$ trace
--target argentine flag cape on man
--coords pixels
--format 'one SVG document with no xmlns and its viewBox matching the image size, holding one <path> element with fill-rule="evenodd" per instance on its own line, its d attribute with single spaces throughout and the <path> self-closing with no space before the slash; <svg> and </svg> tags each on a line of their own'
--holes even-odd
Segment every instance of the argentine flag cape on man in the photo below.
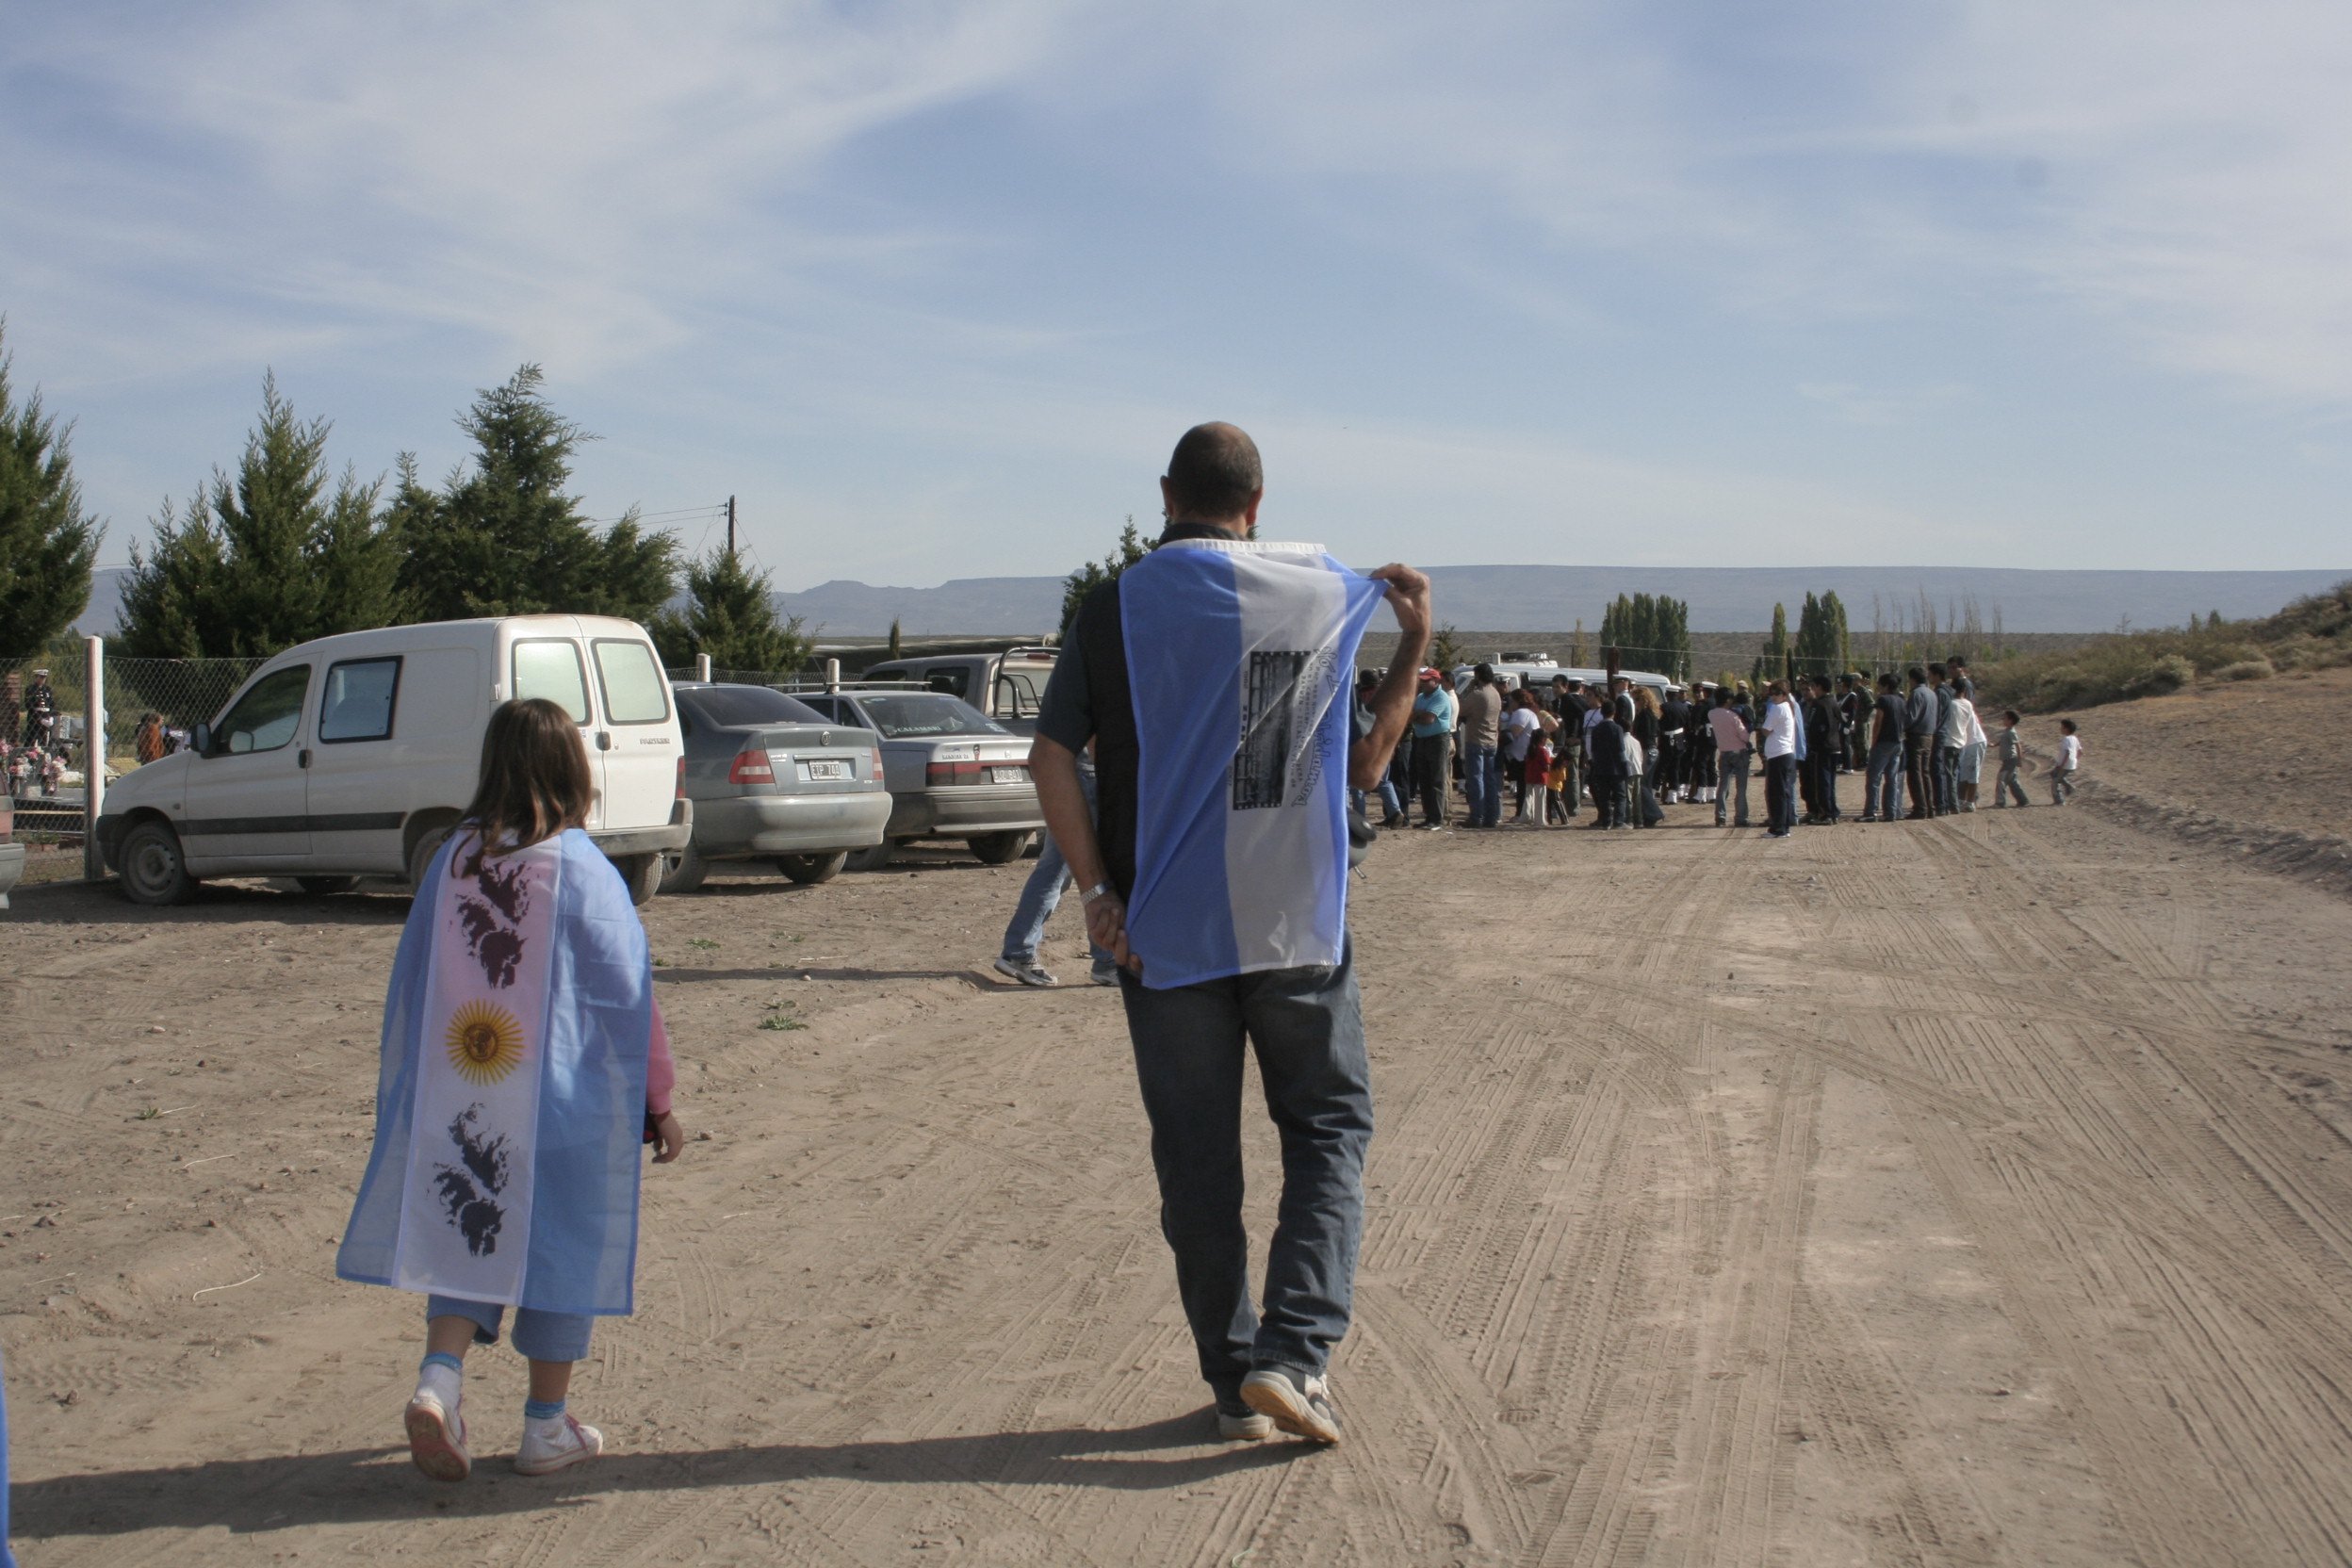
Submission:
<svg viewBox="0 0 2352 1568">
<path fill-rule="evenodd" d="M 394 965 L 384 1018 L 374 1149 L 336 1262 L 342 1279 L 574 1315 L 627 1315 L 632 1308 L 641 1152 L 653 1010 L 649 949 L 622 879 L 583 832 L 574 829 L 522 850 L 484 858 L 478 874 L 465 874 L 473 835 L 462 828 L 435 859 L 413 905 Z"/>
<path fill-rule="evenodd" d="M 1142 984 L 1156 990 L 1269 969 L 1336 965 L 1343 954 L 1348 858 L 1346 767 L 1352 731 L 1354 655 L 1386 587 L 1350 571 L 1316 546 L 1189 538 L 1167 541 L 1119 576 L 1120 618 L 1139 752 L 1135 879 L 1127 908 L 1128 942 L 1143 960 Z"/>
</svg>

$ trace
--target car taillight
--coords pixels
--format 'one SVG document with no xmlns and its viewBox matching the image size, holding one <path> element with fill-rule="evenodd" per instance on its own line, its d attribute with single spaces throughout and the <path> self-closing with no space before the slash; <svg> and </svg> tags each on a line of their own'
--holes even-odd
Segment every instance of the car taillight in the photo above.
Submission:
<svg viewBox="0 0 2352 1568">
<path fill-rule="evenodd" d="M 685 798 L 685 785 L 686 768 L 685 760 L 681 753 L 677 763 L 674 799 L 681 800 Z"/>
<path fill-rule="evenodd" d="M 876 748 L 871 752 L 871 763 L 872 771 L 870 776 L 877 780 L 883 779 L 885 776 L 884 759 L 880 750 Z"/>
<path fill-rule="evenodd" d="M 728 783 L 736 785 L 775 784 L 774 769 L 768 753 L 759 749 L 745 749 L 734 759 L 728 776 Z"/>
</svg>

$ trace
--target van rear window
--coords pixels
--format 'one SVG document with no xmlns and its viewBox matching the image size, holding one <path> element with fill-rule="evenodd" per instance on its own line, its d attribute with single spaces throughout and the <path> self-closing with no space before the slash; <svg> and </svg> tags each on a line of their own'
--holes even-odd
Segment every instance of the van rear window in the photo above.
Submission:
<svg viewBox="0 0 2352 1568">
<path fill-rule="evenodd" d="M 650 648 L 645 644 L 629 640 L 599 639 L 593 643 L 609 721 L 617 724 L 662 723 L 669 717 L 667 687 Z"/>
<path fill-rule="evenodd" d="M 767 724 L 820 724 L 828 722 L 825 715 L 804 702 L 769 688 L 735 685 L 689 689 L 679 693 L 679 705 L 710 726 L 721 728 Z"/>
<path fill-rule="evenodd" d="M 513 648 L 513 694 L 514 699 L 544 698 L 555 702 L 576 725 L 587 725 L 591 717 L 584 672 L 577 645 L 568 640 L 538 639 L 515 642 Z"/>
</svg>

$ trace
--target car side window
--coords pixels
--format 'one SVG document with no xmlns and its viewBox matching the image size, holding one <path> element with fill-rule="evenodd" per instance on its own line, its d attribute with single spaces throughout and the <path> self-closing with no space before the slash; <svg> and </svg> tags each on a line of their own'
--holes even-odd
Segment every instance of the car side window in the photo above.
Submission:
<svg viewBox="0 0 2352 1568">
<path fill-rule="evenodd" d="M 238 755 L 280 749 L 290 743 L 296 734 L 311 671 L 306 663 L 274 671 L 244 694 L 221 721 L 215 733 L 210 755 Z"/>
<path fill-rule="evenodd" d="M 517 642 L 513 646 L 513 694 L 514 700 L 544 698 L 555 702 L 576 725 L 587 725 L 591 719 L 585 674 L 577 645 L 565 639 L 536 639 Z"/>
<path fill-rule="evenodd" d="M 968 695 L 969 671 L 959 667 L 950 666 L 931 671 L 925 678 L 926 689 L 960 698 Z"/>
<path fill-rule="evenodd" d="M 318 737 L 322 743 L 383 740 L 392 736 L 401 659 L 394 657 L 335 663 L 328 668 L 320 708 Z"/>
<path fill-rule="evenodd" d="M 643 643 L 620 639 L 598 639 L 593 644 L 608 717 L 615 725 L 658 724 L 669 718 L 668 692 L 651 648 Z"/>
</svg>

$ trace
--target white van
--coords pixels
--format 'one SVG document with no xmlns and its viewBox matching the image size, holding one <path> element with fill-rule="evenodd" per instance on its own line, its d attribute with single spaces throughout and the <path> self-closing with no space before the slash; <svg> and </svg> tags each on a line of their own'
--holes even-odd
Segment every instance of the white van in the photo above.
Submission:
<svg viewBox="0 0 2352 1568">
<path fill-rule="evenodd" d="M 645 630 L 620 618 L 547 614 L 413 625 L 346 633 L 298 645 L 268 661 L 210 723 L 195 726 L 191 748 L 142 766 L 108 786 L 96 829 L 103 857 L 131 901 L 154 906 L 185 902 L 204 876 L 291 875 L 312 891 L 341 890 L 364 875 L 419 880 L 476 789 L 482 741 L 491 710 L 509 698 L 551 698 L 580 726 L 597 791 L 585 829 L 620 869 L 639 905 L 654 896 L 665 858 L 691 840 L 691 806 L 680 791 L 681 730 L 667 679 Z"/>
</svg>

